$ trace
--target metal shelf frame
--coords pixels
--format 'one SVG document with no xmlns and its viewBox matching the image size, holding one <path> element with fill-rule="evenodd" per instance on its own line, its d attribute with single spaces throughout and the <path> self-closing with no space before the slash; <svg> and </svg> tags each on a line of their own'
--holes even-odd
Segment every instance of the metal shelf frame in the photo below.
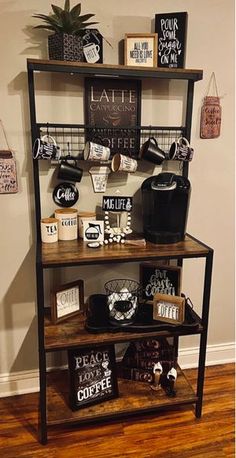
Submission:
<svg viewBox="0 0 236 458">
<path fill-rule="evenodd" d="M 194 83 L 202 78 L 203 74 L 202 70 L 172 69 L 144 68 L 97 64 L 76 63 L 27 59 L 29 101 L 32 144 L 40 134 L 40 129 L 55 128 L 66 128 L 66 125 L 37 123 L 36 114 L 35 73 L 42 72 L 76 74 L 82 77 L 87 76 L 123 78 L 150 79 L 179 79 L 187 81 L 187 95 L 185 125 L 179 128 L 190 141 L 194 90 Z M 68 268 L 75 265 L 89 265 L 95 263 L 87 259 L 82 262 L 60 263 L 53 265 L 42 264 L 42 248 L 40 236 L 41 202 L 40 195 L 39 164 L 37 160 L 33 160 L 33 167 L 35 198 L 35 206 L 37 237 L 36 266 L 37 298 L 38 331 L 39 339 L 39 370 L 40 374 L 39 417 L 39 436 L 41 444 L 46 444 L 49 424 L 47 417 L 47 367 L 44 334 L 44 270 L 49 268 L 62 267 Z M 201 247 L 205 247 L 205 252 L 192 253 L 170 254 L 161 255 L 157 254 L 156 259 L 171 259 L 176 260 L 180 266 L 186 258 L 205 258 L 205 266 L 203 290 L 201 323 L 202 327 L 199 333 L 200 340 L 196 395 L 194 400 L 184 401 L 180 405 L 195 403 L 195 417 L 200 418 L 202 410 L 203 391 L 209 311 L 213 255 L 213 250 L 196 239 L 192 237 Z M 122 257 L 114 262 L 136 262 L 139 258 L 127 259 Z M 179 337 L 185 334 L 173 335 L 177 352 Z M 184 164 L 182 174 L 188 177 L 188 164 Z M 157 129 L 172 129 L 164 126 L 156 126 Z M 78 128 L 78 125 L 70 125 L 69 128 Z M 157 410 L 148 408 L 146 413 Z M 116 418 L 116 412 L 108 418 Z M 106 259 L 102 263 L 107 263 Z"/>
</svg>

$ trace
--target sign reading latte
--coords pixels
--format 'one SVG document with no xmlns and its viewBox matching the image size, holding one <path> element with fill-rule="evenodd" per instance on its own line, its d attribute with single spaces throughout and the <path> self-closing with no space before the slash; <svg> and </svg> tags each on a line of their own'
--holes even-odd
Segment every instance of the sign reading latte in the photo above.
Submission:
<svg viewBox="0 0 236 458">
<path fill-rule="evenodd" d="M 140 108 L 141 88 L 140 81 L 136 80 L 120 80 L 92 78 L 85 78 L 85 123 L 89 126 L 86 130 L 86 140 L 94 141 L 110 148 L 112 154 L 119 152 L 131 156 L 137 156 L 139 152 L 140 140 L 139 131 L 135 128 L 140 125 Z"/>
<path fill-rule="evenodd" d="M 72 206 L 78 201 L 79 195 L 78 191 L 75 185 L 70 183 L 59 183 L 61 184 L 57 185 L 53 192 L 53 199 L 56 204 L 62 207 L 70 207 Z"/>
<path fill-rule="evenodd" d="M 112 196 L 104 196 L 103 199 L 103 205 L 102 207 L 103 211 L 122 212 L 124 211 L 129 212 L 132 210 L 132 198 L 123 196 L 122 197 Z"/>
<path fill-rule="evenodd" d="M 91 347 L 82 349 L 70 350 L 68 352 L 68 359 L 70 379 L 70 404 L 73 411 L 83 406 L 98 403 L 118 396 L 118 391 L 115 364 L 115 357 L 114 346 L 110 345 L 111 346 Z"/>
</svg>

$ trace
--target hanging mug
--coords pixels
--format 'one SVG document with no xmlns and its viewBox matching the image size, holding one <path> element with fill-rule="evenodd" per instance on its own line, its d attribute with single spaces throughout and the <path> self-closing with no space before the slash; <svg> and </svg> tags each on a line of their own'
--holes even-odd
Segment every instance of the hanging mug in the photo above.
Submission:
<svg viewBox="0 0 236 458">
<path fill-rule="evenodd" d="M 70 164 L 67 160 L 62 160 L 59 166 L 57 177 L 57 178 L 62 180 L 76 182 L 80 182 L 82 178 L 83 173 L 83 169 L 79 168 L 75 165 Z M 74 164 L 76 164 L 76 161 L 74 161 Z"/>
<path fill-rule="evenodd" d="M 57 145 L 55 140 L 52 136 L 48 135 L 45 135 L 41 138 L 37 138 L 34 143 L 33 148 L 33 158 L 36 159 L 45 159 L 43 160 L 59 159 L 61 154 L 60 149 Z"/>
<path fill-rule="evenodd" d="M 143 145 L 141 151 L 141 158 L 158 165 L 161 165 L 164 160 L 166 159 L 166 155 L 164 151 L 159 147 L 157 141 L 154 137 L 150 137 Z"/>
<path fill-rule="evenodd" d="M 188 141 L 185 137 L 180 137 L 177 141 L 173 142 L 170 148 L 168 158 L 169 160 L 190 161 L 192 160 L 194 151 L 190 146 L 189 142 Z"/>
</svg>

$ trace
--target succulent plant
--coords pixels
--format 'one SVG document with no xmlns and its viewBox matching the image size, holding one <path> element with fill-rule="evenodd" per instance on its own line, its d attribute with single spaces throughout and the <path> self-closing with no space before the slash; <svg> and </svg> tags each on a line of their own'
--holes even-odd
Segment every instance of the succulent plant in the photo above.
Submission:
<svg viewBox="0 0 236 458">
<path fill-rule="evenodd" d="M 33 28 L 44 29 L 48 31 L 61 34 L 65 33 L 69 34 L 78 35 L 83 34 L 86 27 L 93 25 L 98 23 L 96 22 L 86 22 L 95 15 L 93 14 L 89 14 L 81 15 L 81 3 L 75 5 L 74 7 L 70 8 L 70 0 L 65 0 L 64 9 L 58 6 L 52 4 L 51 6 L 53 11 L 53 14 L 46 15 L 42 14 L 36 14 L 32 17 L 40 19 L 45 22 L 44 23 Z"/>
</svg>

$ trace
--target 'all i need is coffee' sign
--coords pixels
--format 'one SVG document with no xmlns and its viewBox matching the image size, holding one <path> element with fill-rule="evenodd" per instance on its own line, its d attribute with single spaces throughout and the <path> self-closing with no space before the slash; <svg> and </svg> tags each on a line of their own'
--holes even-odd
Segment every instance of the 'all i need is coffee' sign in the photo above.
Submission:
<svg viewBox="0 0 236 458">
<path fill-rule="evenodd" d="M 155 31 L 158 35 L 158 67 L 177 68 L 184 68 L 185 62 L 186 33 L 187 25 L 187 12 L 176 12 L 178 13 L 173 13 L 155 14 Z"/>
</svg>

